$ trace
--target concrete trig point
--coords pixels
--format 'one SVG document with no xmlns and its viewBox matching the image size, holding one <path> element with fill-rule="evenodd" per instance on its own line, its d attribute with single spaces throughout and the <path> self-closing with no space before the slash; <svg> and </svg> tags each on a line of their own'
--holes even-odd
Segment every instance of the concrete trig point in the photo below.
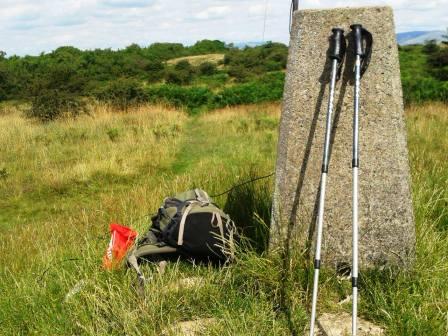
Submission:
<svg viewBox="0 0 448 336">
<path fill-rule="evenodd" d="M 321 10 L 300 10 L 294 13 L 291 32 L 290 48 L 280 129 L 271 233 L 271 248 L 281 247 L 289 239 L 291 248 L 303 250 L 314 242 L 317 203 L 318 199 L 325 126 L 325 120 L 329 89 L 330 61 L 326 55 L 332 28 L 339 27 L 345 29 L 348 45 L 342 78 L 338 81 L 335 91 L 335 109 L 332 132 L 330 166 L 327 185 L 322 252 L 323 267 L 336 267 L 346 264 L 351 265 L 352 185 L 351 162 L 352 157 L 354 56 L 351 43 L 350 24 L 360 23 L 373 34 L 374 43 L 370 65 L 361 82 L 360 129 L 359 211 L 360 239 L 359 245 L 360 266 L 406 265 L 413 259 L 415 240 L 415 229 L 411 199 L 409 168 L 398 54 L 392 9 L 388 7 L 370 7 Z"/>
</svg>

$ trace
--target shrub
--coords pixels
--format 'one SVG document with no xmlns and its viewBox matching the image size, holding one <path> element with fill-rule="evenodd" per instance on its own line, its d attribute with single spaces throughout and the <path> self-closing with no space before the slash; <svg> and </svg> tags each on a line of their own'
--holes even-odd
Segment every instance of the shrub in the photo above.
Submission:
<svg viewBox="0 0 448 336">
<path fill-rule="evenodd" d="M 439 47 L 436 40 L 427 40 L 429 41 L 425 41 L 425 43 L 422 49 L 423 52 L 427 54 L 432 54 L 438 51 L 439 49 Z"/>
<path fill-rule="evenodd" d="M 431 67 L 432 67 L 431 71 L 434 77 L 442 81 L 448 81 L 448 48 L 441 48 L 440 50 L 432 54 L 428 57 L 428 62 Z"/>
<path fill-rule="evenodd" d="M 275 101 L 281 99 L 283 93 L 284 79 L 284 74 L 280 72 L 265 75 L 258 80 L 243 84 L 238 84 L 224 89 L 214 94 L 209 88 L 203 87 L 193 87 L 187 88 L 174 85 L 162 85 L 150 87 L 145 91 L 149 102 L 154 103 L 158 103 L 163 102 L 175 107 L 186 108 L 190 113 L 194 113 L 201 109 L 207 108 L 211 109 L 242 104 L 250 104 L 269 101 Z"/>
<path fill-rule="evenodd" d="M 242 50 L 236 49 L 231 49 L 225 54 L 224 63 L 227 67 L 229 75 L 236 78 L 237 82 L 243 82 L 250 76 L 259 75 L 271 71 L 276 71 L 284 69 L 286 66 L 288 52 L 288 48 L 283 44 L 269 42 L 263 45 L 253 48 L 246 48 Z"/>
<path fill-rule="evenodd" d="M 251 104 L 269 101 L 275 101 L 281 99 L 283 94 L 284 80 L 284 74 L 280 72 L 281 73 L 274 73 L 263 76 L 258 80 L 243 84 L 237 85 L 224 89 L 215 96 L 212 103 L 212 107 L 222 107 L 243 104 Z"/>
<path fill-rule="evenodd" d="M 7 93 L 9 90 L 9 85 L 10 87 L 9 81 L 10 83 L 8 73 L 3 67 L 0 63 L 0 101 L 6 99 L 7 97 Z"/>
<path fill-rule="evenodd" d="M 421 103 L 427 101 L 437 101 L 448 102 L 448 82 L 439 81 L 433 78 L 419 78 L 415 79 L 409 79 L 403 80 L 403 85 L 404 99 L 406 104 L 413 103 Z"/>
<path fill-rule="evenodd" d="M 187 85 L 191 83 L 193 77 L 191 73 L 187 71 L 180 71 L 172 69 L 171 69 L 166 72 L 166 81 L 168 84 L 181 85 Z"/>
<path fill-rule="evenodd" d="M 186 108 L 191 112 L 208 105 L 208 103 L 212 100 L 213 94 L 208 88 L 200 87 L 185 88 L 174 85 L 162 85 L 151 87 L 147 90 L 147 95 L 150 102 L 155 103 L 164 102 L 175 107 Z"/>
<path fill-rule="evenodd" d="M 177 63 L 176 64 L 174 68 L 178 71 L 186 71 L 193 72 L 193 68 L 189 62 L 188 60 L 182 60 Z"/>
<path fill-rule="evenodd" d="M 39 95 L 34 96 L 31 101 L 31 108 L 26 113 L 28 117 L 36 118 L 43 122 L 48 122 L 64 116 L 69 116 L 73 117 L 78 115 L 86 110 L 85 102 L 75 95 L 62 92 L 63 91 L 52 89 L 51 89 L 41 91 Z"/>
<path fill-rule="evenodd" d="M 237 82 L 245 82 L 251 75 L 251 73 L 247 68 L 240 64 L 236 64 L 234 65 L 230 65 L 227 72 L 228 72 L 229 76 L 234 77 Z"/>
<path fill-rule="evenodd" d="M 109 83 L 104 87 L 96 91 L 94 95 L 98 100 L 106 102 L 115 106 L 122 110 L 127 110 L 129 106 L 134 106 L 145 102 L 147 98 L 143 88 L 140 82 L 136 80 L 122 78 Z"/>
<path fill-rule="evenodd" d="M 150 61 L 146 64 L 145 69 L 148 73 L 148 77 L 147 77 L 149 82 L 157 82 L 162 80 L 164 76 L 165 68 L 165 64 L 158 60 L 153 60 L 151 61 Z"/>
<path fill-rule="evenodd" d="M 0 88 L 0 101 L 2 101 L 6 99 L 7 98 L 6 91 L 2 88 Z"/>
<path fill-rule="evenodd" d="M 85 102 L 80 98 L 79 94 L 83 89 L 85 82 L 72 66 L 67 64 L 59 64 L 38 77 L 32 82 L 30 90 L 32 94 L 31 101 L 31 108 L 25 113 L 29 117 L 36 118 L 44 122 L 51 121 L 64 116 L 69 116 L 73 117 L 78 115 L 86 110 Z M 66 49 L 60 48 L 57 50 L 64 50 Z"/>
<path fill-rule="evenodd" d="M 221 41 L 217 40 L 203 40 L 195 43 L 193 46 L 189 47 L 189 52 L 193 55 L 205 54 L 212 53 L 223 52 L 227 49 L 225 43 Z"/>
<path fill-rule="evenodd" d="M 177 63 L 174 67 L 167 71 L 166 76 L 166 81 L 168 84 L 185 85 L 190 84 L 193 78 L 195 73 L 194 69 L 191 65 L 187 60 L 182 60 Z"/>
<path fill-rule="evenodd" d="M 203 62 L 205 63 L 201 63 L 199 67 L 199 73 L 204 76 L 209 76 L 214 75 L 217 71 L 217 69 L 216 64 L 209 62 Z"/>
</svg>

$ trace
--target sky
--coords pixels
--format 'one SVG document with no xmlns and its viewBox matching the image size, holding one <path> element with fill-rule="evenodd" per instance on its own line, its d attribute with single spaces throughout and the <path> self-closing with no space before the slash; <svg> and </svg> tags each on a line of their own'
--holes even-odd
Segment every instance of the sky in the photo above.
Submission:
<svg viewBox="0 0 448 336">
<path fill-rule="evenodd" d="M 10 55 L 35 55 L 53 50 L 60 46 L 70 45 L 82 49 L 109 48 L 123 48 L 133 43 L 145 46 L 155 42 L 179 42 L 190 45 L 200 39 L 219 39 L 227 42 L 276 41 L 287 43 L 289 39 L 288 27 L 290 4 L 290 0 L 187 0 L 183 1 L 161 0 L 0 0 L 0 49 Z M 445 30 L 448 25 L 448 0 L 348 0 L 344 1 L 332 0 L 300 0 L 300 8 L 320 8 L 374 5 L 391 5 L 394 9 L 397 32 L 420 30 Z"/>
</svg>

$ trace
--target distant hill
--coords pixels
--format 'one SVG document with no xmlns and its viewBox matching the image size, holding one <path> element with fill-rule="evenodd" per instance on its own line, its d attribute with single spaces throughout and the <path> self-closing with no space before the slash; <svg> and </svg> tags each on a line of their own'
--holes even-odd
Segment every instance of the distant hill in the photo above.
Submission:
<svg viewBox="0 0 448 336">
<path fill-rule="evenodd" d="M 397 33 L 397 40 L 399 45 L 403 45 L 422 44 L 428 40 L 433 40 L 442 41 L 443 37 L 442 36 L 448 34 L 444 31 L 413 31 L 411 32 Z"/>
<path fill-rule="evenodd" d="M 448 33 L 445 31 L 439 30 L 441 31 L 414 31 L 398 33 L 396 35 L 398 44 L 403 45 L 424 44 L 428 40 L 436 40 L 440 43 L 443 39 L 442 35 L 447 35 Z M 236 42 L 232 44 L 239 49 L 243 49 L 246 47 L 254 47 L 262 45 L 267 42 L 257 41 L 244 41 L 240 42 Z"/>
<path fill-rule="evenodd" d="M 237 48 L 242 49 L 243 49 L 246 47 L 256 47 L 264 44 L 267 42 L 257 41 L 247 41 L 245 42 L 236 42 L 232 44 Z"/>
</svg>

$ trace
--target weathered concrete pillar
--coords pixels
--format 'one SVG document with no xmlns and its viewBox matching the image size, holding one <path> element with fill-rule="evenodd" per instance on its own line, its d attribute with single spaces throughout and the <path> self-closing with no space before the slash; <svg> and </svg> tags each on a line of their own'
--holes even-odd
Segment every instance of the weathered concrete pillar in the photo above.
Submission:
<svg viewBox="0 0 448 336">
<path fill-rule="evenodd" d="M 361 267 L 388 264 L 406 264 L 413 259 L 415 240 L 415 230 L 411 198 L 409 168 L 398 54 L 392 11 L 390 7 L 370 7 L 321 10 L 300 10 L 294 13 L 279 139 L 273 214 L 273 222 L 271 228 L 271 248 L 282 247 L 287 238 L 292 239 L 291 247 L 301 249 L 314 244 L 316 215 L 324 137 L 326 111 L 329 89 L 330 64 L 326 56 L 332 27 L 339 27 L 345 30 L 348 44 L 342 79 L 337 84 L 335 98 L 335 110 L 332 134 L 330 166 L 327 185 L 322 260 L 327 267 L 335 267 L 343 263 L 351 264 L 352 182 L 351 164 L 352 156 L 353 88 L 353 73 L 354 61 L 350 25 L 354 23 L 360 23 L 372 33 L 374 42 L 370 65 L 361 82 L 360 129 L 360 199 L 359 210 Z"/>
</svg>

